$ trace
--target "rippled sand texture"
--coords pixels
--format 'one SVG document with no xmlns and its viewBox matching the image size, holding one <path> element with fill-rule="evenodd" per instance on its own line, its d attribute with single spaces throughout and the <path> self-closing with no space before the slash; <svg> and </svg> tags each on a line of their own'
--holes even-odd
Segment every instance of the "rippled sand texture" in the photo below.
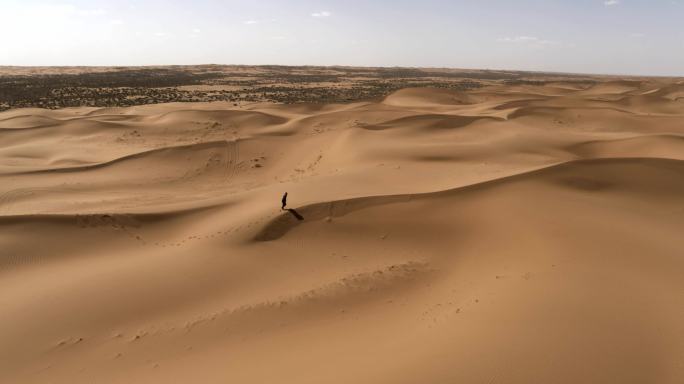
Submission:
<svg viewBox="0 0 684 384">
<path fill-rule="evenodd" d="M 683 383 L 684 375 L 684 81 L 656 80 L 549 83 L 542 86 L 496 86 L 465 93 L 434 89 L 405 89 L 378 101 L 330 105 L 229 104 L 225 103 L 165 104 L 125 108 L 19 109 L 0 113 L 0 383 Z M 279 208 L 282 193 L 304 221 Z"/>
</svg>

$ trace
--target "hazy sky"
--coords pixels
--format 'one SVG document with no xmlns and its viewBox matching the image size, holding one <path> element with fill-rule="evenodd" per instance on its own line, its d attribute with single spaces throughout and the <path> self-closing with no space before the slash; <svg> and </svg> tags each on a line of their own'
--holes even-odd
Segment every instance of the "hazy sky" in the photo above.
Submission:
<svg viewBox="0 0 684 384">
<path fill-rule="evenodd" d="M 412 66 L 546 70 L 576 72 L 667 75 L 684 75 L 684 0 L 433 0 L 413 1 L 391 0 L 366 1 L 262 0 L 241 1 L 199 0 L 91 0 L 0 0 L 0 65 L 135 65 L 212 63 L 244 64 Z"/>
</svg>

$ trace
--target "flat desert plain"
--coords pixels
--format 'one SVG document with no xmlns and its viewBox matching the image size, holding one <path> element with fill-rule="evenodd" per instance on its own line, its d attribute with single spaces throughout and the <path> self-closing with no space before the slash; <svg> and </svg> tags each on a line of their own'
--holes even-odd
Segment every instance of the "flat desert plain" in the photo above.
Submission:
<svg viewBox="0 0 684 384">
<path fill-rule="evenodd" d="M 0 112 L 0 383 L 622 383 L 684 383 L 684 80 L 605 78 L 595 82 L 561 81 L 538 84 L 498 84 L 465 91 L 408 87 L 368 101 L 320 104 L 235 103 L 227 102 L 171 103 L 123 107 L 21 108 Z M 281 209 L 281 198 L 286 191 L 291 211 Z"/>
</svg>

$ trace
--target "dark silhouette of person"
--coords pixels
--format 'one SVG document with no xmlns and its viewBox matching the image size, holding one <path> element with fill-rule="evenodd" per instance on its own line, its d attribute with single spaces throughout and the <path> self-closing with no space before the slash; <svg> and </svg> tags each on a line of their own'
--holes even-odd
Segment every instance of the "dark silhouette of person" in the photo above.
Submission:
<svg viewBox="0 0 684 384">
<path fill-rule="evenodd" d="M 295 217 L 298 221 L 304 220 L 304 217 L 298 213 L 295 209 L 287 208 L 288 209 L 285 208 L 287 204 L 287 198 L 288 194 L 289 193 L 285 192 L 282 198 L 282 203 L 281 210 L 285 210 L 287 211 Z"/>
<path fill-rule="evenodd" d="M 285 208 L 287 204 L 287 197 L 288 193 L 286 191 L 282 198 L 282 205 L 281 210 L 285 210 Z"/>
</svg>

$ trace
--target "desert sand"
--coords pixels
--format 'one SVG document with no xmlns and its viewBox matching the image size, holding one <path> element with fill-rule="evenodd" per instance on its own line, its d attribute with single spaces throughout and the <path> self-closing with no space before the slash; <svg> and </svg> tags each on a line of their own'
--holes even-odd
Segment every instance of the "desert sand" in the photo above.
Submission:
<svg viewBox="0 0 684 384">
<path fill-rule="evenodd" d="M 375 100 L 343 104 L 175 103 L 115 108 L 13 109 L 0 113 L 0 383 L 683 383 L 684 375 L 684 81 L 675 79 L 609 79 L 594 83 L 552 81 L 543 85 L 496 85 L 464 92 L 426 88 L 404 89 Z M 280 208 L 283 193 L 303 220 Z"/>
</svg>

